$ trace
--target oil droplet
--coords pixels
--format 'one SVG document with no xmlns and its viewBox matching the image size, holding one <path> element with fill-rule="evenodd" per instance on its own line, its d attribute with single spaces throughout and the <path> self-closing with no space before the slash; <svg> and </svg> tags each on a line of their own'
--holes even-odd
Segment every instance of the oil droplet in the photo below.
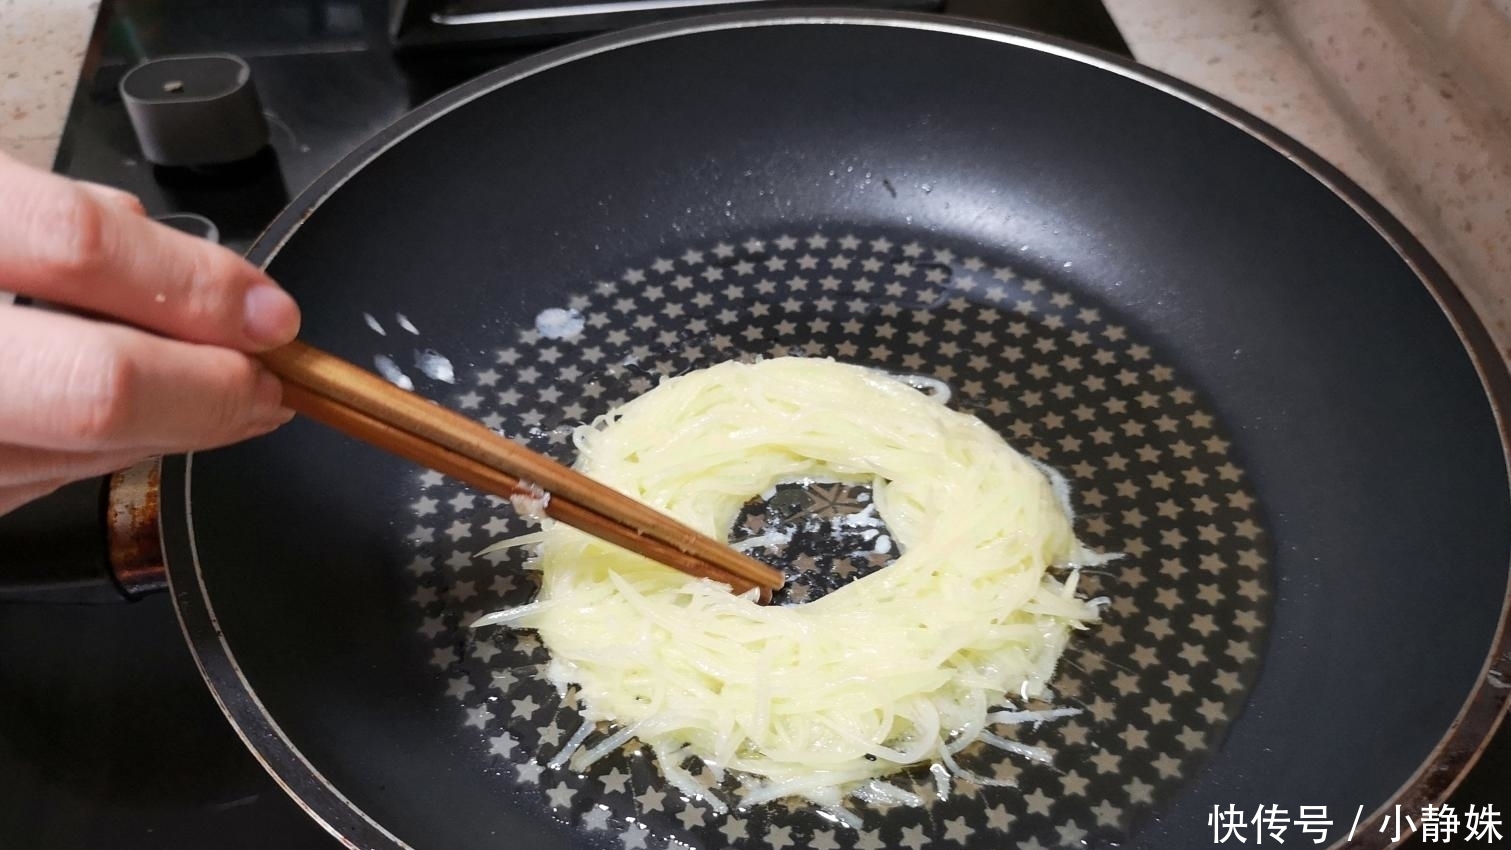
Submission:
<svg viewBox="0 0 1511 850">
<path fill-rule="evenodd" d="M 537 314 L 535 325 L 537 332 L 545 339 L 570 339 L 579 335 L 586 324 L 581 312 L 575 309 L 549 308 Z"/>
<path fill-rule="evenodd" d="M 450 360 L 436 351 L 427 349 L 423 351 L 417 351 L 414 355 L 415 366 L 424 374 L 434 380 L 455 384 L 455 370 Z"/>
<path fill-rule="evenodd" d="M 404 373 L 390 357 L 381 354 L 374 357 L 374 364 L 379 374 L 401 389 L 408 390 L 414 390 L 413 381 Z"/>
</svg>

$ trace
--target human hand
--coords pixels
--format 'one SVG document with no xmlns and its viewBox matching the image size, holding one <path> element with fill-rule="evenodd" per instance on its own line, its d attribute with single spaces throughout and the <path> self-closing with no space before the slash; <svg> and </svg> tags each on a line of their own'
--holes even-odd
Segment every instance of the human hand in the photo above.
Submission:
<svg viewBox="0 0 1511 850">
<path fill-rule="evenodd" d="M 280 382 L 248 355 L 292 341 L 299 326 L 299 308 L 273 281 L 234 252 L 151 221 L 136 198 L 128 193 L 39 171 L 0 155 L 0 289 L 57 303 L 125 325 L 0 302 L 0 514 L 69 482 L 122 468 L 148 456 L 220 446 L 271 431 L 294 415 L 282 407 Z"/>
</svg>

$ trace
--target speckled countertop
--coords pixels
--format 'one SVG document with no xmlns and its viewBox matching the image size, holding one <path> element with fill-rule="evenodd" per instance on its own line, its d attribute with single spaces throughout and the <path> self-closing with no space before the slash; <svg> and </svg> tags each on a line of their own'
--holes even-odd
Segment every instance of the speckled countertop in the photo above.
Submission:
<svg viewBox="0 0 1511 850">
<path fill-rule="evenodd" d="M 1511 355 L 1511 0 L 1115 0 L 1103 0 L 1138 60 L 1217 94 L 1261 116 L 1307 144 L 1369 190 L 1409 226 L 1447 268 L 1483 316 L 1504 353 Z M 44 167 L 52 161 L 95 14 L 97 0 L 0 0 L 0 149 Z"/>
<path fill-rule="evenodd" d="M 51 164 L 83 60 L 99 0 L 0 0 L 0 150 L 34 164 L 46 166 Z"/>
<path fill-rule="evenodd" d="M 1442 263 L 1484 319 L 1503 354 L 1511 358 L 1511 0 L 1103 0 L 1139 61 L 1216 93 L 1257 114 L 1308 145 L 1355 180 L 1399 217 Z"/>
</svg>

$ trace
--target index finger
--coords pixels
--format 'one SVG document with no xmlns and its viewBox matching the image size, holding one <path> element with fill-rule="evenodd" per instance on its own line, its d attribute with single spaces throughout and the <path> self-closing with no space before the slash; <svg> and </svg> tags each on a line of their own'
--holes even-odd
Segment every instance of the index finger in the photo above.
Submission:
<svg viewBox="0 0 1511 850">
<path fill-rule="evenodd" d="M 118 318 L 180 339 L 253 351 L 275 347 L 291 340 L 298 333 L 299 315 L 293 300 L 264 273 L 229 250 L 156 223 L 136 213 L 130 205 L 111 201 L 97 190 L 0 156 L 0 208 L 7 223 L 0 227 L 0 288 Z"/>
</svg>

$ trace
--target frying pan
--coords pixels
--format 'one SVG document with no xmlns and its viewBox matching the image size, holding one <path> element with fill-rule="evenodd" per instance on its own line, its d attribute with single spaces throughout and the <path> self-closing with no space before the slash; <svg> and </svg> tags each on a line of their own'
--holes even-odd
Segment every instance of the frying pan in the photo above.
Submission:
<svg viewBox="0 0 1511 850">
<path fill-rule="evenodd" d="M 632 744 L 582 775 L 543 767 L 581 721 L 537 673 L 546 653 L 529 633 L 467 630 L 473 616 L 529 598 L 532 583 L 517 555 L 473 557 L 488 542 L 529 527 L 503 506 L 301 421 L 264 440 L 166 463 L 162 528 L 173 594 L 191 646 L 216 696 L 253 751 L 311 814 L 351 847 L 1184 847 L 1213 842 L 1213 810 L 1325 807 L 1324 844 L 1382 848 L 1398 838 L 1385 816 L 1443 798 L 1474 760 L 1505 706 L 1508 491 L 1501 419 L 1508 377 L 1487 336 L 1438 266 L 1399 225 L 1336 171 L 1255 118 L 1149 70 L 1018 32 L 919 16 L 840 13 L 728 15 L 632 30 L 548 52 L 470 82 L 399 120 L 321 178 L 278 218 L 251 253 L 303 303 L 308 341 L 387 372 L 535 447 L 570 460 L 568 430 L 671 374 L 722 360 L 788 354 L 831 356 L 918 377 L 1072 480 L 1081 536 L 1126 558 L 1087 578 L 1111 603 L 1104 623 L 1076 636 L 1055 684 L 1056 702 L 1084 713 L 1017 733 L 1055 753 L 1052 767 L 970 750 L 964 763 L 1020 787 L 958 786 L 940 801 L 926 772 L 896 778 L 929 802 L 919 807 L 856 803 L 857 832 L 797 805 L 718 815 L 668 789 Z M 788 519 L 813 529 L 857 508 L 865 495 L 822 486 L 751 509 L 734 536 Z M 830 551 L 819 572 L 879 568 L 887 553 Z M 1296 823 L 1284 843 L 1316 845 Z"/>
</svg>

